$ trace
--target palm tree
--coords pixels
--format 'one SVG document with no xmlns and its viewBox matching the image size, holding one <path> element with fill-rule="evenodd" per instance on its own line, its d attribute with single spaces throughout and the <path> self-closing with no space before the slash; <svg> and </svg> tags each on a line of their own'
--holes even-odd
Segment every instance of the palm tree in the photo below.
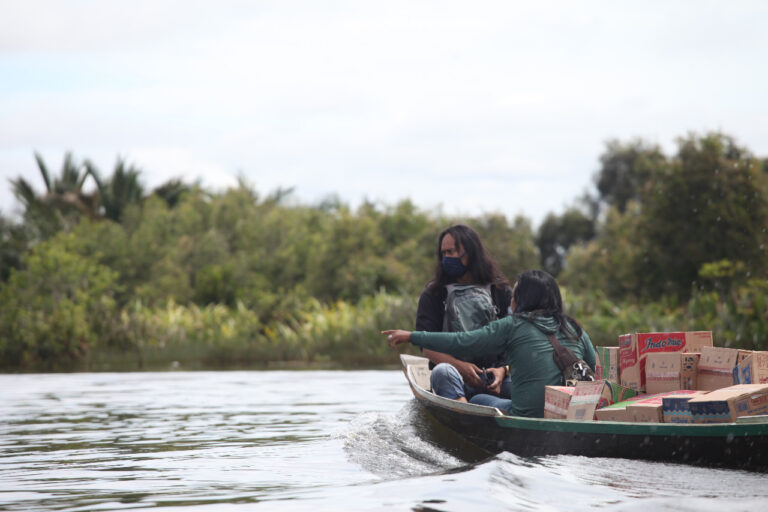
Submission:
<svg viewBox="0 0 768 512">
<path fill-rule="evenodd" d="M 120 223 L 126 207 L 131 204 L 140 204 L 143 199 L 144 189 L 139 180 L 140 170 L 132 165 L 127 167 L 123 159 L 118 158 L 112 175 L 107 182 L 101 179 L 101 174 L 92 162 L 86 161 L 85 165 L 88 172 L 95 180 L 99 193 L 99 197 L 104 217 Z"/>
<path fill-rule="evenodd" d="M 141 171 L 133 165 L 127 165 L 122 158 L 118 158 L 111 176 L 105 181 L 96 166 L 88 160 L 81 164 L 76 163 L 71 153 L 66 153 L 59 177 L 51 178 L 51 174 L 41 155 L 35 151 L 35 158 L 45 186 L 45 192 L 39 195 L 27 180 L 22 177 L 10 180 L 14 194 L 24 207 L 24 222 L 33 230 L 32 239 L 46 239 L 62 229 L 70 230 L 83 215 L 92 218 L 106 218 L 120 223 L 127 205 L 140 204 L 144 198 L 144 188 L 139 179 Z M 176 205 L 182 195 L 192 189 L 179 179 L 172 179 L 155 189 L 153 193 L 164 199 L 170 208 Z M 84 192 L 83 188 L 86 180 L 89 176 L 94 180 L 97 190 L 91 193 Z"/>
<path fill-rule="evenodd" d="M 96 197 L 84 191 L 83 186 L 89 174 L 88 170 L 82 171 L 82 164 L 76 163 L 71 153 L 66 153 L 59 176 L 52 179 L 48 167 L 39 153 L 35 151 L 35 158 L 45 186 L 45 192 L 39 195 L 29 182 L 22 177 L 10 180 L 13 192 L 24 208 L 23 216 L 26 224 L 35 231 L 34 238 L 45 239 L 62 229 L 71 229 L 79 220 L 82 215 L 92 217 L 96 215 Z"/>
</svg>

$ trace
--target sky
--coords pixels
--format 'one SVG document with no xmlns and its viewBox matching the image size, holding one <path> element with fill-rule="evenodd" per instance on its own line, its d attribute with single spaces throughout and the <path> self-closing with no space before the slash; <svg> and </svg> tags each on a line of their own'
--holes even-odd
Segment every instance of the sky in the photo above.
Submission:
<svg viewBox="0 0 768 512">
<path fill-rule="evenodd" d="M 674 155 L 676 138 L 692 133 L 724 132 L 762 158 L 768 156 L 768 1 L 629 1 L 335 1 L 0 0 L 0 213 L 7 216 L 20 209 L 7 180 L 22 176 L 43 190 L 33 152 L 38 151 L 56 174 L 67 151 L 92 162 L 108 176 L 119 157 L 138 167 L 148 190 L 176 177 L 220 191 L 244 178 L 262 194 L 293 186 L 296 200 L 313 205 L 334 194 L 353 207 L 366 200 L 389 206 L 408 198 L 421 208 L 457 216 L 496 213 L 527 216 L 537 226 L 549 212 L 559 213 L 592 188 L 606 140 L 643 138 Z"/>
</svg>

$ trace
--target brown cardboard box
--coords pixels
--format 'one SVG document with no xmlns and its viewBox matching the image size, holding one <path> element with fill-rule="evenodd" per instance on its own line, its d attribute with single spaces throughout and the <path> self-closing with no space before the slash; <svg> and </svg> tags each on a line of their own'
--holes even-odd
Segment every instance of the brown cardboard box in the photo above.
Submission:
<svg viewBox="0 0 768 512">
<path fill-rule="evenodd" d="M 692 414 L 694 423 L 722 423 L 735 422 L 738 417 L 768 414 L 768 384 L 741 384 L 720 389 L 695 397 L 688 401 L 688 405 Z"/>
<path fill-rule="evenodd" d="M 680 380 L 680 375 L 682 358 L 682 354 L 678 352 L 674 352 L 668 353 L 660 352 L 658 353 L 651 353 L 646 356 L 645 372 L 646 374 L 646 393 L 651 394 L 681 389 Z"/>
<path fill-rule="evenodd" d="M 578 382 L 574 389 L 573 395 L 571 398 L 566 418 L 570 420 L 594 420 L 596 410 L 611 404 L 622 401 L 637 394 L 635 391 L 624 387 L 606 380 L 600 380 L 592 382 Z"/>
<path fill-rule="evenodd" d="M 666 397 L 675 396 L 694 396 L 699 392 L 691 390 L 676 390 L 655 394 L 647 397 L 627 404 L 627 411 L 630 421 L 639 422 L 649 422 L 660 423 L 664 421 L 663 410 L 663 401 Z"/>
<path fill-rule="evenodd" d="M 600 346 L 596 347 L 598 364 L 602 371 L 597 375 L 597 379 L 604 379 L 612 382 L 619 383 L 619 347 L 604 347 Z"/>
<path fill-rule="evenodd" d="M 619 363 L 620 383 L 625 386 L 642 392 L 639 360 L 637 353 L 637 344 L 636 335 L 629 334 L 619 335 Z"/>
<path fill-rule="evenodd" d="M 660 397 L 657 401 L 650 401 L 644 400 L 628 404 L 626 409 L 629 421 L 636 422 L 644 422 L 659 423 L 663 422 L 662 403 Z"/>
<path fill-rule="evenodd" d="M 626 409 L 629 404 L 649 397 L 649 395 L 639 394 L 625 400 L 608 405 L 595 411 L 595 419 L 602 421 L 618 421 L 627 422 L 631 421 Z"/>
<path fill-rule="evenodd" d="M 652 394 L 684 389 L 695 389 L 698 363 L 701 354 L 695 353 L 659 352 L 646 355 L 645 371 L 646 375 L 646 393 Z"/>
<path fill-rule="evenodd" d="M 762 351 L 749 352 L 748 356 L 740 360 L 734 372 L 735 384 L 764 384 L 768 383 L 768 352 Z"/>
<path fill-rule="evenodd" d="M 545 386 L 545 395 L 544 418 L 559 419 L 566 419 L 568 409 L 575 387 L 559 386 Z"/>
<path fill-rule="evenodd" d="M 701 356 L 698 366 L 697 386 L 699 390 L 712 391 L 734 385 L 734 368 L 736 364 L 739 350 L 719 347 L 703 347 L 701 350 Z"/>
<path fill-rule="evenodd" d="M 626 422 L 630 421 L 626 408 L 626 403 L 622 402 L 619 404 L 614 404 L 595 411 L 595 419 L 599 421 L 615 421 Z"/>
<path fill-rule="evenodd" d="M 694 331 L 690 332 L 640 333 L 626 334 L 619 336 L 619 373 L 621 385 L 640 391 L 645 390 L 646 382 L 645 367 L 647 355 L 651 353 L 686 352 L 699 352 L 702 347 L 713 345 L 712 335 L 711 331 Z"/>
<path fill-rule="evenodd" d="M 693 423 L 693 417 L 688 402 L 695 396 L 706 394 L 704 391 L 694 391 L 687 394 L 678 393 L 662 397 L 662 405 L 663 421 L 666 423 Z"/>
</svg>

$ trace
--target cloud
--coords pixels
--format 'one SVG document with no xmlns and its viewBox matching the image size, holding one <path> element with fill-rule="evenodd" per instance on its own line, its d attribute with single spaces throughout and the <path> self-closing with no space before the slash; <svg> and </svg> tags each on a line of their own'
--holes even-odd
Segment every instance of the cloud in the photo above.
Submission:
<svg viewBox="0 0 768 512">
<path fill-rule="evenodd" d="M 756 20 L 764 19 L 768 5 L 744 2 L 725 7 L 716 2 L 653 2 L 635 6 L 610 2 L 574 3 L 489 2 L 471 6 L 463 2 L 186 2 L 169 0 L 121 2 L 52 1 L 0 2 L 0 149 L 0 177 L 36 173 L 32 152 L 39 149 L 54 162 L 67 150 L 98 161 L 102 169 L 110 169 L 119 154 L 141 166 L 151 187 L 180 174 L 218 187 L 230 185 L 241 172 L 263 190 L 295 186 L 299 196 L 311 201 L 335 192 L 353 205 L 365 198 L 394 202 L 408 196 L 426 208 L 439 204 L 458 212 L 500 211 L 512 215 L 522 211 L 536 221 L 561 208 L 590 186 L 605 139 L 644 136 L 673 152 L 674 138 L 693 130 L 724 129 L 759 154 L 766 154 L 768 70 L 760 64 L 768 36 Z M 0 208 L 10 203 L 9 193 L 0 186 Z"/>
</svg>

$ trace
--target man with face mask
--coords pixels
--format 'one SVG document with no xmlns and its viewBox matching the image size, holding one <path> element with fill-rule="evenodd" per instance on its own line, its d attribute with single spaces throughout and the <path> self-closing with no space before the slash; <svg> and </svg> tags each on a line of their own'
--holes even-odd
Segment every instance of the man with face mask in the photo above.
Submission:
<svg viewBox="0 0 768 512">
<path fill-rule="evenodd" d="M 460 324 L 447 322 L 446 301 L 450 302 L 449 289 L 475 289 L 491 297 L 487 302 L 490 314 L 484 317 L 483 324 L 507 315 L 510 307 L 512 292 L 509 282 L 485 250 L 477 233 L 467 225 L 455 225 L 444 230 L 438 237 L 437 258 L 434 276 L 421 294 L 417 311 L 416 330 L 431 332 L 465 330 Z M 508 398 L 509 394 L 505 357 L 502 353 L 495 357 L 483 357 L 459 359 L 449 354 L 424 349 L 423 353 L 430 361 L 432 390 L 438 395 L 461 401 L 469 401 L 474 395 L 487 394 Z M 474 325 L 470 328 L 478 328 L 483 325 Z"/>
</svg>

